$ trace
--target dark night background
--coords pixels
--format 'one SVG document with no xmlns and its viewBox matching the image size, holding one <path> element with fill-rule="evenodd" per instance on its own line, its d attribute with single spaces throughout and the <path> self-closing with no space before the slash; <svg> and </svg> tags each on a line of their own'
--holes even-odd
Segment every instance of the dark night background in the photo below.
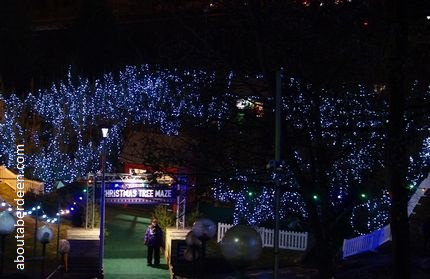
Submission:
<svg viewBox="0 0 430 279">
<path fill-rule="evenodd" d="M 116 71 L 127 65 L 150 63 L 172 66 L 202 68 L 220 71 L 238 70 L 251 73 L 272 73 L 281 66 L 288 67 L 288 71 L 309 80 L 326 83 L 350 80 L 380 80 L 384 78 L 384 64 L 387 60 L 387 50 L 392 46 L 390 36 L 393 27 L 385 20 L 390 17 L 385 1 L 177 1 L 128 1 L 124 0 L 48 1 L 3 0 L 0 12 L 0 62 L 1 87 L 7 91 L 23 92 L 47 86 L 49 82 L 62 79 L 71 65 L 72 70 L 93 77 L 109 71 Z M 409 55 L 405 71 L 416 76 L 427 76 L 429 28 L 425 1 L 408 1 L 407 9 L 403 11 L 408 21 Z"/>
<path fill-rule="evenodd" d="M 384 161 L 380 169 L 370 170 L 367 179 L 377 184 L 380 177 L 390 185 L 392 242 L 394 278 L 408 278 L 410 274 L 409 233 L 407 206 L 409 190 L 405 188 L 409 156 L 428 134 L 426 119 L 429 109 L 428 99 L 410 100 L 408 88 L 416 79 L 428 84 L 430 72 L 430 5 L 427 1 L 359 0 L 304 0 L 300 1 L 252 0 L 188 1 L 160 0 L 144 1 L 122 0 L 46 0 L 42 1 L 20 0 L 3 0 L 0 5 L 0 92 L 6 96 L 16 93 L 20 98 L 66 78 L 69 71 L 88 78 L 93 82 L 107 73 L 117 74 L 128 65 L 150 64 L 172 69 L 201 69 L 225 77 L 233 71 L 243 77 L 261 75 L 261 87 L 253 80 L 242 80 L 247 95 L 266 96 L 275 95 L 275 74 L 281 67 L 285 76 L 293 76 L 302 82 L 305 95 L 303 108 L 310 108 L 300 129 L 291 124 L 297 119 L 286 120 L 282 127 L 290 132 L 282 157 L 289 161 L 298 174 L 295 178 L 304 189 L 304 199 L 309 211 L 309 227 L 316 239 L 315 254 L 322 278 L 329 278 L 335 252 L 327 243 L 333 244 L 335 227 L 340 218 L 332 209 L 328 197 L 329 178 L 326 171 L 336 156 L 344 156 L 343 150 L 332 151 L 331 146 L 326 146 L 320 113 L 326 89 L 333 89 L 334 95 L 348 103 L 347 90 L 358 84 L 373 87 L 378 94 L 372 102 L 372 108 L 381 109 L 380 114 L 371 115 L 384 123 L 373 133 L 379 135 L 385 150 L 379 149 Z M 255 117 L 242 123 L 231 121 L 224 134 L 217 134 L 215 120 L 190 130 L 191 138 L 207 130 L 207 142 L 201 141 L 201 145 L 217 162 L 217 144 L 243 161 L 249 164 L 251 156 L 246 153 L 246 143 L 253 139 L 268 148 L 257 151 L 256 162 L 272 153 L 272 131 L 266 133 L 273 121 L 273 99 L 267 98 L 267 117 L 260 121 Z M 334 133 L 339 139 L 353 135 L 355 139 L 370 132 L 343 125 L 341 117 Z M 216 88 L 205 88 L 206 100 L 225 92 Z M 285 96 L 293 104 L 304 96 L 291 91 Z M 321 204 L 312 199 L 313 190 L 322 191 Z M 295 152 L 303 153 L 306 163 L 296 162 Z M 224 141 L 229 132 L 236 141 Z M 127 126 L 130 133 L 137 127 Z M 236 152 L 236 144 L 244 153 Z M 305 167 L 307 161 L 313 168 Z M 84 135 L 93 136 L 90 131 Z"/>
</svg>

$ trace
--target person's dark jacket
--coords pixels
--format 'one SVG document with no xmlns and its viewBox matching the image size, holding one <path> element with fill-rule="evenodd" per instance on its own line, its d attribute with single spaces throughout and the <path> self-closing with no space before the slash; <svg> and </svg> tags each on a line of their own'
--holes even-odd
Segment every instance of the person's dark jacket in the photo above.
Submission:
<svg viewBox="0 0 430 279">
<path fill-rule="evenodd" d="M 163 237 L 163 233 L 161 229 L 158 225 L 153 225 L 151 224 L 147 229 L 145 233 L 144 241 L 145 245 L 149 246 L 158 247 L 156 246 L 160 247 L 162 245 Z"/>
</svg>

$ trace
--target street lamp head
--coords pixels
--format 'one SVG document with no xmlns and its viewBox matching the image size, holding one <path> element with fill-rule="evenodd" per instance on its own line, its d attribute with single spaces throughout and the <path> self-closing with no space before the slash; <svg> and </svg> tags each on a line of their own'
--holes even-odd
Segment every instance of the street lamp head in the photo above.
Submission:
<svg viewBox="0 0 430 279">
<path fill-rule="evenodd" d="M 200 218 L 194 222 L 192 230 L 196 237 L 201 240 L 206 241 L 210 239 L 215 235 L 217 231 L 217 227 L 213 221 L 207 218 Z"/>
<path fill-rule="evenodd" d="M 37 238 L 42 244 L 46 244 L 50 242 L 53 236 L 53 232 L 49 227 L 45 225 L 45 226 L 40 227 L 37 232 Z"/>
<path fill-rule="evenodd" d="M 14 223 L 15 225 L 15 220 L 13 216 L 9 213 L 5 211 L 4 211 L 0 213 L 0 235 L 7 235 L 13 232 L 15 228 Z"/>
<path fill-rule="evenodd" d="M 108 136 L 109 129 L 107 128 L 103 128 L 101 129 L 102 131 L 103 138 L 107 138 Z"/>
</svg>

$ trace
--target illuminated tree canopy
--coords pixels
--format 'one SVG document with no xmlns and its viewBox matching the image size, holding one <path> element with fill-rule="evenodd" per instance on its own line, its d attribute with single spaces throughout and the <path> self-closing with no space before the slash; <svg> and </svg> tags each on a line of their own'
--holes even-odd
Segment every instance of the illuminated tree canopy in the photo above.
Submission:
<svg viewBox="0 0 430 279">
<path fill-rule="evenodd" d="M 289 159 L 284 150 L 285 164 L 282 172 L 275 174 L 265 171 L 265 166 L 272 157 L 272 126 L 274 101 L 272 97 L 239 96 L 233 93 L 232 80 L 244 78 L 231 74 L 221 77 L 213 73 L 195 70 L 164 69 L 145 65 L 126 67 L 119 76 L 107 75 L 93 82 L 70 73 L 67 79 L 35 94 L 30 94 L 23 100 L 13 95 L 0 98 L 3 109 L 0 129 L 2 133 L 0 149 L 1 163 L 12 167 L 15 159 L 15 147 L 18 142 L 26 144 L 27 166 L 30 176 L 45 181 L 48 192 L 56 180 L 71 182 L 91 171 L 97 171 L 101 152 L 99 127 L 108 124 L 112 127 L 108 143 L 112 157 L 117 157 L 122 147 L 125 129 L 138 125 L 144 125 L 167 135 L 177 135 L 191 122 L 197 130 L 208 124 L 208 139 L 201 136 L 212 148 L 201 146 L 200 153 L 206 153 L 208 168 L 214 169 L 212 191 L 215 199 L 233 203 L 235 207 L 234 221 L 260 224 L 273 219 L 273 181 L 279 179 L 283 188 L 281 218 L 286 219 L 297 218 L 303 221 L 309 217 L 309 203 L 314 204 L 320 216 L 332 216 L 349 209 L 350 220 L 355 233 L 362 234 L 383 226 L 388 222 L 389 188 L 384 179 L 387 112 L 382 90 L 378 87 L 359 84 L 323 89 L 291 77 L 284 77 L 283 113 L 284 146 L 288 150 L 293 151 L 294 157 Z M 423 170 L 428 164 L 429 142 L 426 128 L 417 128 L 429 119 L 418 110 L 409 110 L 409 131 L 416 136 L 411 151 L 409 180 L 413 188 L 425 174 Z M 411 86 L 410 104 L 414 105 L 424 98 L 428 98 L 428 91 L 424 85 L 416 81 Z M 208 96 L 205 90 L 212 87 L 224 91 Z M 107 168 L 112 171 L 114 162 L 110 161 Z M 238 98 L 247 100 L 237 105 Z M 377 175 L 381 177 L 380 182 L 374 182 Z M 224 167 L 214 165 L 216 161 Z M 363 218 L 369 221 L 363 225 Z"/>
<path fill-rule="evenodd" d="M 26 144 L 27 166 L 32 177 L 45 181 L 47 191 L 51 190 L 52 185 L 55 180 L 70 182 L 90 171 L 97 170 L 101 151 L 99 130 L 102 125 L 110 125 L 110 135 L 108 141 L 109 153 L 118 156 L 122 146 L 124 128 L 136 125 L 145 125 L 165 134 L 177 135 L 181 129 L 182 119 L 191 118 L 199 119 L 200 122 L 226 117 L 229 113 L 226 106 L 230 96 L 227 92 L 217 99 L 206 99 L 204 105 L 200 98 L 200 87 L 213 83 L 215 75 L 199 71 L 188 71 L 170 70 L 146 66 L 138 67 L 126 67 L 117 78 L 108 74 L 92 83 L 87 79 L 69 74 L 68 79 L 60 83 L 53 84 L 49 89 L 41 90 L 35 95 L 29 94 L 23 101 L 14 95 L 7 97 L 0 95 L 4 110 L 0 129 L 2 133 L 0 154 L 1 162 L 8 166 L 14 165 L 16 155 L 14 150 L 17 143 Z M 107 169 L 113 169 L 110 164 Z"/>
<path fill-rule="evenodd" d="M 316 213 L 328 227 L 333 219 L 346 214 L 352 229 L 351 234 L 366 234 L 389 223 L 390 187 L 387 181 L 385 149 L 387 145 L 387 106 L 384 93 L 380 86 L 359 84 L 338 86 L 327 90 L 293 78 L 286 78 L 282 88 L 285 92 L 283 100 L 283 150 L 284 167 L 282 172 L 275 174 L 269 179 L 261 169 L 262 165 L 274 158 L 267 157 L 266 162 L 260 161 L 260 166 L 255 165 L 248 169 L 236 168 L 231 177 L 215 180 L 213 191 L 215 197 L 222 201 L 229 201 L 235 204 L 234 222 L 247 222 L 254 225 L 273 220 L 273 180 L 280 179 L 283 191 L 281 217 L 285 220 L 295 216 L 306 223 L 311 205 L 315 207 Z M 418 184 L 426 175 L 429 157 L 425 155 L 427 151 L 428 132 L 425 128 L 426 117 L 416 106 L 420 100 L 426 99 L 429 93 L 422 83 L 416 81 L 410 85 L 409 108 L 407 117 L 411 119 L 406 134 L 412 141 L 407 143 L 410 157 L 408 178 L 411 195 Z M 268 100 L 267 105 L 273 104 L 273 100 Z M 237 162 L 232 161 L 233 169 Z M 258 171 L 260 176 L 256 178 Z"/>
</svg>

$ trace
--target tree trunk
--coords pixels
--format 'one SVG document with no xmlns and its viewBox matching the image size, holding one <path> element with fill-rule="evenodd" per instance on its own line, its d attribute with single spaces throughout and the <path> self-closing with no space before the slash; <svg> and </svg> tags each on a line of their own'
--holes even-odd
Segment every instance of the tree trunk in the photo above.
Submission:
<svg viewBox="0 0 430 279">
<path fill-rule="evenodd" d="M 386 58 L 387 80 L 389 107 L 389 116 L 387 156 L 388 161 L 387 164 L 390 173 L 391 199 L 391 219 L 393 266 L 393 278 L 405 279 L 410 278 L 409 229 L 409 223 L 407 211 L 408 201 L 408 194 L 406 182 L 406 178 L 408 163 L 408 158 L 405 148 L 405 129 L 406 125 L 404 120 L 406 91 L 405 86 L 404 67 L 407 56 L 407 51 L 408 39 L 406 18 L 404 12 L 406 9 L 405 1 L 396 0 L 384 1 L 385 7 L 385 13 L 388 20 L 389 36 L 388 41 L 390 44 Z"/>
<path fill-rule="evenodd" d="M 333 263 L 333 256 L 330 251 L 330 245 L 331 241 L 328 236 L 328 229 L 323 226 L 317 213 L 315 206 L 314 206 L 310 200 L 309 202 L 307 202 L 310 213 L 309 219 L 311 224 L 312 232 L 315 238 L 315 245 L 314 249 L 317 263 L 316 261 L 317 268 L 319 272 L 319 278 L 324 279 L 331 279 L 333 275 L 334 268 Z"/>
</svg>

